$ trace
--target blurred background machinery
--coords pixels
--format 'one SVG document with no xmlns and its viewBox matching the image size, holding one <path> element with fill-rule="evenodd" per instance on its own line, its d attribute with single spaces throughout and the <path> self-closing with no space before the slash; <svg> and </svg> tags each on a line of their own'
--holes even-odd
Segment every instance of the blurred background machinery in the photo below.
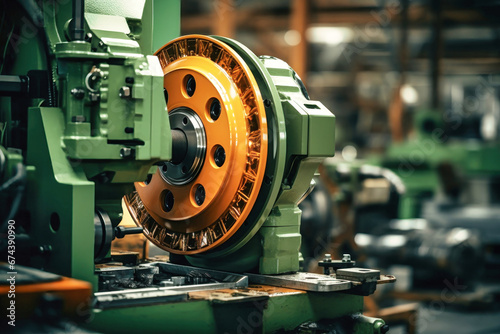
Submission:
<svg viewBox="0 0 500 334">
<path fill-rule="evenodd" d="M 380 274 L 380 270 L 357 267 L 347 254 L 342 260 L 328 258 L 324 273 L 301 272 L 300 202 L 313 190 L 312 179 L 322 160 L 335 154 L 335 117 L 321 102 L 311 99 L 298 73 L 285 62 L 274 56 L 259 56 L 223 32 L 213 36 L 194 34 L 179 36 L 180 1 L 112 0 L 1 1 L 2 20 L 0 25 L 3 51 L 0 72 L 1 113 L 0 160 L 1 231 L 2 279 L 0 304 L 14 324 L 2 323 L 9 331 L 51 333 L 55 331 L 132 332 L 183 332 L 386 333 L 389 328 L 381 318 L 363 315 L 363 298 L 374 293 L 378 285 L 395 282 L 394 276 Z"/>
</svg>

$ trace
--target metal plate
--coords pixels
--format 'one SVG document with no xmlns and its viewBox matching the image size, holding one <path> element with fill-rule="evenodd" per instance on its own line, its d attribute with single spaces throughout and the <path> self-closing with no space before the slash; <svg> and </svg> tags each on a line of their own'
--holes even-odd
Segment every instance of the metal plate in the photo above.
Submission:
<svg viewBox="0 0 500 334">
<path fill-rule="evenodd" d="M 273 275 L 244 274 L 248 276 L 250 283 L 276 286 L 307 291 L 324 292 L 342 291 L 350 289 L 352 285 L 350 281 L 335 278 L 325 275 L 310 273 L 304 273 L 301 272 L 293 274 Z"/>
<path fill-rule="evenodd" d="M 380 270 L 369 269 L 363 268 L 346 268 L 342 269 L 338 269 L 336 272 L 336 277 L 340 279 L 356 281 L 360 282 L 377 281 L 380 277 Z"/>
</svg>

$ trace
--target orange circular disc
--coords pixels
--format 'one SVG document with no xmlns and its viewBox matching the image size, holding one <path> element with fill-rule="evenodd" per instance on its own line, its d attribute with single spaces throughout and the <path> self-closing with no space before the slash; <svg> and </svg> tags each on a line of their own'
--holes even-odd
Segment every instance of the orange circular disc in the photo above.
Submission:
<svg viewBox="0 0 500 334">
<path fill-rule="evenodd" d="M 124 197 L 128 208 L 136 223 L 144 228 L 145 235 L 158 246 L 170 252 L 189 255 L 204 252 L 215 247 L 228 240 L 243 224 L 256 201 L 264 176 L 268 145 L 266 116 L 263 101 L 253 74 L 238 54 L 226 44 L 213 38 L 199 35 L 190 35 L 173 40 L 156 52 L 164 73 L 164 87 L 168 100 L 167 104 L 172 129 L 184 134 L 187 141 L 187 152 L 181 162 L 169 162 L 158 168 L 149 183 L 139 182 L 135 184 L 136 192 Z"/>
</svg>

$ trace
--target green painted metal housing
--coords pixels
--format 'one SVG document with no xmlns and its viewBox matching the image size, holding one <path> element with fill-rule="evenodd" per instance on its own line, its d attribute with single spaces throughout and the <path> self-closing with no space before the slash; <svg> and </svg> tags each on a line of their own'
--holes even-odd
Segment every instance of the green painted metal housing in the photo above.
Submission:
<svg viewBox="0 0 500 334">
<path fill-rule="evenodd" d="M 186 257 L 195 266 L 232 271 L 245 271 L 256 270 L 262 274 L 275 274 L 299 271 L 299 250 L 301 241 L 300 228 L 300 218 L 301 212 L 297 204 L 310 187 L 311 180 L 318 166 L 325 157 L 333 156 L 335 152 L 335 116 L 319 102 L 310 100 L 300 79 L 290 66 L 281 60 L 273 57 L 258 57 L 242 44 L 230 39 L 215 36 L 227 44 L 238 53 L 250 68 L 259 86 L 267 112 L 271 146 L 270 150 L 275 152 L 273 159 L 274 169 L 268 180 L 271 184 L 270 189 L 266 189 L 266 196 L 259 195 L 259 200 L 264 201 L 262 208 L 255 220 L 247 219 L 249 226 L 243 235 L 237 235 L 228 241 L 229 245 L 209 253 Z"/>
<path fill-rule="evenodd" d="M 25 75 L 29 70 L 51 68 L 52 100 L 29 109 L 26 163 L 28 167 L 28 190 L 25 204 L 33 221 L 30 233 L 36 246 L 50 245 L 50 255 L 43 258 L 33 256 L 32 265 L 60 274 L 92 282 L 97 287 L 94 271 L 94 212 L 97 207 L 106 208 L 115 225 L 119 222 L 121 215 L 120 197 L 133 190 L 133 182 L 144 180 L 155 162 L 171 159 L 171 140 L 169 120 L 163 93 L 163 72 L 156 57 L 150 55 L 154 45 L 159 45 L 160 34 L 167 41 L 179 35 L 179 1 L 174 0 L 155 3 L 162 11 L 155 11 L 153 2 L 136 0 L 129 2 L 127 11 L 121 2 L 90 1 L 86 2 L 85 23 L 85 41 L 76 41 L 69 38 L 68 23 L 71 18 L 72 3 L 68 1 L 53 6 L 50 1 L 43 2 L 44 24 L 37 37 L 20 44 L 18 60 L 13 66 L 10 74 Z M 50 47 L 48 55 L 42 43 L 45 39 Z M 2 102 L 2 120 L 7 117 L 8 109 L 5 113 Z M 143 31 L 141 19 L 144 15 L 146 24 Z"/>
</svg>

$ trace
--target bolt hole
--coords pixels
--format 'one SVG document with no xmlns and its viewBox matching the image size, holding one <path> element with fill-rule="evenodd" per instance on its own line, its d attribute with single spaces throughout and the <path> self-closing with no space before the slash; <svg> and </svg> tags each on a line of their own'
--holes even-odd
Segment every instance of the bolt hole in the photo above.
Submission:
<svg viewBox="0 0 500 334">
<path fill-rule="evenodd" d="M 55 212 L 53 212 L 50 217 L 50 226 L 53 232 L 57 232 L 59 230 L 60 226 L 60 219 L 59 215 Z"/>
<path fill-rule="evenodd" d="M 191 97 L 194 95 L 196 88 L 196 82 L 193 76 L 189 75 L 185 77 L 186 87 L 186 92 L 189 97 Z"/>
<path fill-rule="evenodd" d="M 214 153 L 214 160 L 215 164 L 219 167 L 223 166 L 224 163 L 226 158 L 226 154 L 225 151 L 223 147 L 219 145 L 217 145 L 215 150 Z"/>
<path fill-rule="evenodd" d="M 165 162 L 162 166 L 162 170 L 163 172 L 167 172 L 168 167 L 166 163 Z"/>
<path fill-rule="evenodd" d="M 185 174 L 187 173 L 187 167 L 186 166 L 182 166 L 181 171 L 184 175 Z"/>
<path fill-rule="evenodd" d="M 211 119 L 215 121 L 220 117 L 221 111 L 221 105 L 218 99 L 213 99 L 213 100 L 210 106 L 210 115 Z"/>
<path fill-rule="evenodd" d="M 200 206 L 204 203 L 205 197 L 205 191 L 204 187 L 200 184 L 199 184 L 196 189 L 195 194 L 195 201 L 198 206 Z"/>
<path fill-rule="evenodd" d="M 163 208 L 166 212 L 170 212 L 173 208 L 174 204 L 174 198 L 173 194 L 170 190 L 166 190 L 164 193 L 163 198 Z"/>
<path fill-rule="evenodd" d="M 144 181 L 145 185 L 147 185 L 151 182 L 153 174 L 152 176 L 152 174 L 148 174 L 146 180 Z"/>
<path fill-rule="evenodd" d="M 186 117 L 184 117 L 182 121 L 183 125 L 187 125 L 188 123 L 188 118 Z"/>
</svg>

